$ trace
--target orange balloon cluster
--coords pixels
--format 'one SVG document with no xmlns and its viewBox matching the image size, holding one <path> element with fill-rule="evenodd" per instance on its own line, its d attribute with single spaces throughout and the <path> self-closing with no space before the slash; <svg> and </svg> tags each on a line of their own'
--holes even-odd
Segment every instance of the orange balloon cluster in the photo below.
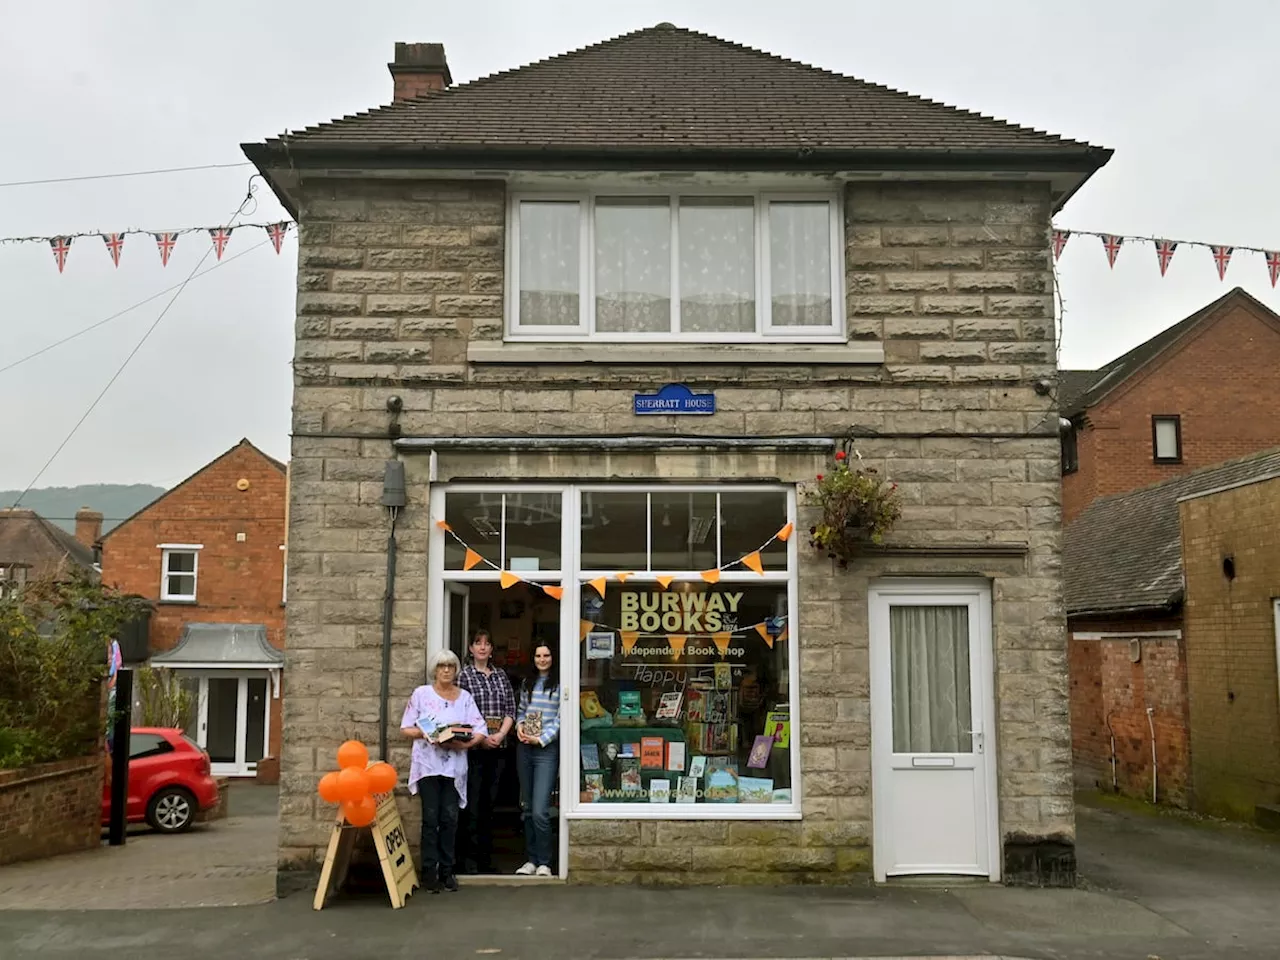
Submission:
<svg viewBox="0 0 1280 960">
<path fill-rule="evenodd" d="M 361 827 L 371 824 L 375 818 L 377 805 L 374 795 L 392 791 L 398 781 L 398 775 L 391 765 L 382 761 L 370 764 L 366 747 L 358 741 L 350 740 L 343 743 L 336 752 L 340 770 L 327 773 L 319 780 L 318 793 L 324 802 L 341 804 L 342 815 L 352 826 Z"/>
</svg>

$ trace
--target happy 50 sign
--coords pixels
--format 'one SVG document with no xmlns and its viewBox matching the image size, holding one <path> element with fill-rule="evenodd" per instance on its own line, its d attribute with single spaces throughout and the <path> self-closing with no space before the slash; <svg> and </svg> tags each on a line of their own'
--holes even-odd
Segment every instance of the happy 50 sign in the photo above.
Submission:
<svg viewBox="0 0 1280 960">
<path fill-rule="evenodd" d="M 743 593 L 688 593 L 649 591 L 625 591 L 620 594 L 621 614 L 620 630 L 626 632 L 659 632 L 687 634 L 714 633 L 724 629 L 724 614 L 737 614 Z"/>
</svg>

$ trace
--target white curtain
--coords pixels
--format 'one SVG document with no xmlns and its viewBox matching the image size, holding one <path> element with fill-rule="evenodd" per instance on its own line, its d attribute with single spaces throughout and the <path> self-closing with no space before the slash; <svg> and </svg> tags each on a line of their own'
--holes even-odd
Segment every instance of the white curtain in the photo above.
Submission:
<svg viewBox="0 0 1280 960">
<path fill-rule="evenodd" d="M 577 326 L 580 322 L 580 205 L 576 202 L 537 202 L 520 203 L 519 270 L 519 321 L 521 325 L 552 325 Z"/>
<path fill-rule="evenodd" d="M 972 753 L 970 672 L 968 610 L 966 606 L 894 606 L 890 606 L 890 630 L 893 724 L 893 749 L 895 753 Z"/>
<path fill-rule="evenodd" d="M 596 331 L 609 333 L 663 333 L 671 330 L 671 233 L 670 206 L 667 198 L 598 198 L 595 208 L 595 249 Z"/>
<path fill-rule="evenodd" d="M 683 332 L 739 333 L 756 331 L 755 288 L 755 230 L 753 197 L 735 198 L 681 198 L 679 214 L 681 328 Z"/>
<path fill-rule="evenodd" d="M 769 252 L 772 324 L 776 326 L 828 326 L 832 323 L 830 225 L 830 205 L 824 202 L 771 202 L 769 206 Z"/>
</svg>

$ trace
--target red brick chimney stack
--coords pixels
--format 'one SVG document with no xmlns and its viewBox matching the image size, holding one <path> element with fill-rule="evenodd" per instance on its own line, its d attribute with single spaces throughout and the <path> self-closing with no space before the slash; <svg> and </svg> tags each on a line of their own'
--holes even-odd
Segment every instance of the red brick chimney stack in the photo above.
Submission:
<svg viewBox="0 0 1280 960">
<path fill-rule="evenodd" d="M 396 42 L 394 61 L 388 64 L 394 83 L 394 101 L 398 102 L 418 97 L 442 90 L 451 85 L 452 80 L 443 45 L 438 43 L 414 43 Z"/>
<path fill-rule="evenodd" d="M 103 518 L 103 514 L 83 506 L 76 514 L 75 519 L 76 523 L 75 536 L 80 543 L 91 549 L 101 539 Z"/>
</svg>

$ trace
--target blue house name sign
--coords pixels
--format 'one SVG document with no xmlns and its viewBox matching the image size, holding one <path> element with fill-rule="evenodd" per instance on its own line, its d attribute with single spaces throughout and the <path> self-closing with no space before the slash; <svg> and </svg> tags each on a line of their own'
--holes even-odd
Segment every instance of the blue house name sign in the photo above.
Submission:
<svg viewBox="0 0 1280 960">
<path fill-rule="evenodd" d="M 710 415 L 716 413 L 715 393 L 695 394 L 684 384 L 669 384 L 653 394 L 634 394 L 634 414 L 639 415 Z"/>
</svg>

